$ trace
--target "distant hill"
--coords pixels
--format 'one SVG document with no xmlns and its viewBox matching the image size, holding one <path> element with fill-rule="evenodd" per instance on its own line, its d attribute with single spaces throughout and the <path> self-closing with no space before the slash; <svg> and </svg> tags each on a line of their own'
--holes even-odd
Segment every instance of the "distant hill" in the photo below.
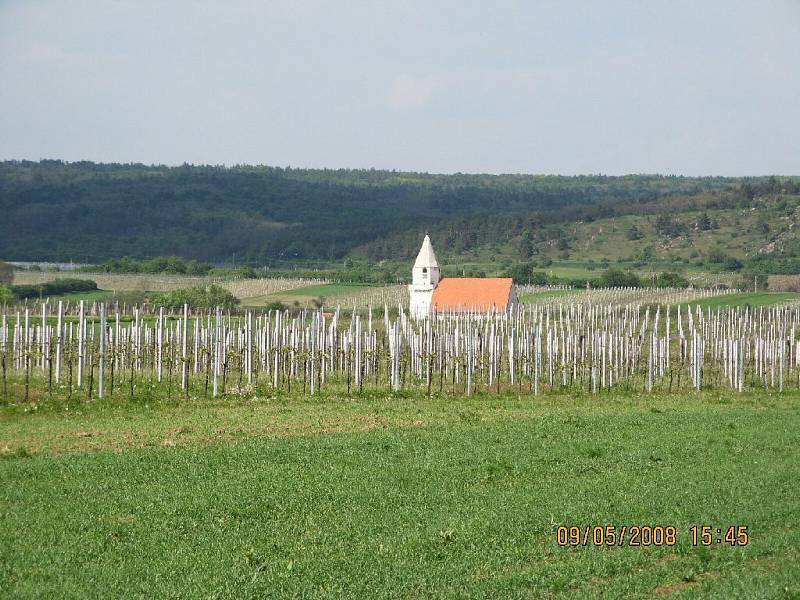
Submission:
<svg viewBox="0 0 800 600">
<path fill-rule="evenodd" d="M 42 160 L 0 162 L 0 256 L 8 260 L 36 260 L 94 262 L 120 256 L 145 257 L 175 255 L 207 261 L 263 262 L 276 259 L 334 259 L 357 253 L 376 259 L 408 256 L 416 250 L 422 230 L 442 231 L 436 247 L 446 251 L 459 252 L 492 244 L 507 247 L 530 244 L 536 252 L 546 242 L 539 233 L 559 224 L 593 221 L 639 212 L 644 205 L 655 214 L 664 201 L 694 197 L 709 200 L 746 195 L 745 186 L 768 186 L 770 179 L 696 178 L 652 175 L 567 177 L 528 175 L 446 175 L 368 170 L 316 170 L 253 166 L 224 167 L 187 165 L 176 167 Z M 779 188 L 795 180 L 775 180 Z"/>
<path fill-rule="evenodd" d="M 553 264 L 563 267 L 573 264 L 583 267 L 595 265 L 598 269 L 618 266 L 660 271 L 751 272 L 770 274 L 800 274 L 800 195 L 792 190 L 761 191 L 751 197 L 736 190 L 662 198 L 633 205 L 623 203 L 599 208 L 597 214 L 575 218 L 565 211 L 535 215 L 530 221 L 507 218 L 503 226 L 470 218 L 431 228 L 431 235 L 444 250 L 439 253 L 444 261 L 481 267 L 494 272 L 493 265 L 507 265 L 515 262 L 532 264 L 535 270 L 550 271 Z M 403 247 L 419 241 L 419 232 L 400 232 L 357 249 L 356 253 L 378 256 L 391 247 Z"/>
</svg>

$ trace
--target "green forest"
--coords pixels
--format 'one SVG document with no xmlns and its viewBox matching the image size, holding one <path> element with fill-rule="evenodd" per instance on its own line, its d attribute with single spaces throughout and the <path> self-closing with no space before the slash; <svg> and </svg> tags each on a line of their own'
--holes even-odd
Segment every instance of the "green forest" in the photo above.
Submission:
<svg viewBox="0 0 800 600">
<path fill-rule="evenodd" d="M 534 229 L 545 223 L 610 216 L 625 207 L 662 198 L 740 189 L 744 180 L 728 178 L 696 178 L 648 175 L 613 177 L 598 175 L 569 177 L 526 175 L 440 175 L 373 170 L 317 170 L 256 166 L 184 166 L 175 167 L 39 160 L 0 162 L 0 256 L 8 260 L 72 261 L 94 263 L 124 256 L 139 258 L 175 255 L 200 261 L 263 264 L 278 260 L 337 259 L 356 252 L 372 259 L 409 256 L 417 250 L 420 232 L 428 228 L 443 232 L 439 247 L 457 252 L 489 241 L 506 243 L 526 229 Z"/>
<path fill-rule="evenodd" d="M 72 261 L 89 265 L 88 270 L 149 273 L 220 274 L 254 277 L 260 273 L 317 276 L 317 269 L 341 271 L 340 280 L 391 282 L 407 271 L 405 262 L 417 253 L 422 235 L 429 232 L 450 276 L 514 273 L 520 281 L 538 279 L 554 262 L 562 267 L 580 266 L 576 276 L 585 278 L 594 268 L 649 269 L 667 272 L 698 270 L 705 272 L 800 273 L 797 215 L 800 210 L 800 178 L 767 176 L 754 178 L 690 177 L 653 175 L 603 176 L 436 174 L 375 170 L 323 170 L 254 166 L 156 166 L 46 160 L 0 162 L 0 258 L 19 261 Z"/>
</svg>

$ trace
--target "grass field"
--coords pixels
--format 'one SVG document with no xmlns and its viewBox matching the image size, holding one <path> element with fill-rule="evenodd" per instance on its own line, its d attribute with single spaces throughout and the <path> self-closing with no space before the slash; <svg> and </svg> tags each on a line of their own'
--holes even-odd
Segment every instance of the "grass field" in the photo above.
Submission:
<svg viewBox="0 0 800 600">
<path fill-rule="evenodd" d="M 791 302 L 800 300 L 800 293 L 790 292 L 745 292 L 741 293 L 730 294 L 707 298 L 691 303 L 694 306 L 699 306 L 703 309 L 708 308 L 747 306 L 755 307 L 762 306 L 767 306 Z"/>
<path fill-rule="evenodd" d="M 251 307 L 266 306 L 275 302 L 279 302 L 290 305 L 296 302 L 301 305 L 305 305 L 319 298 L 329 299 L 363 290 L 371 286 L 364 284 L 342 284 L 324 284 L 300 287 L 259 297 L 244 298 L 242 302 L 244 306 Z"/>
<path fill-rule="evenodd" d="M 800 592 L 800 496 L 800 395 L 706 394 L 699 396 L 480 396 L 472 398 L 384 396 L 304 400 L 293 397 L 188 401 L 60 402 L 0 407 L 0 594 L 4 597 L 565 597 L 685 597 L 796 598 Z M 679 540 L 674 547 L 561 548 L 555 540 L 558 525 L 675 525 Z M 688 529 L 692 524 L 748 525 L 751 543 L 744 547 L 692 547 Z"/>
<path fill-rule="evenodd" d="M 528 304 L 540 301 L 556 298 L 563 298 L 567 300 L 572 297 L 582 294 L 584 290 L 578 289 L 568 289 L 564 290 L 547 290 L 522 294 L 518 297 L 521 303 Z"/>
<path fill-rule="evenodd" d="M 103 301 L 104 302 L 113 302 L 117 300 L 121 302 L 141 302 L 144 293 L 130 292 L 121 292 L 117 293 L 107 290 L 97 290 L 95 291 L 57 295 L 48 297 L 51 303 L 61 301 L 74 303 L 83 300 L 87 302 Z M 33 300 L 38 302 L 38 299 Z"/>
</svg>

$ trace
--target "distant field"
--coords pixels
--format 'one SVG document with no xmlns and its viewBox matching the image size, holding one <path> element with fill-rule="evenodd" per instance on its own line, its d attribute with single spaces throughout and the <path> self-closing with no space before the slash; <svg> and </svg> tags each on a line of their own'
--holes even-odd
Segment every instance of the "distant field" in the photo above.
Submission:
<svg viewBox="0 0 800 600">
<path fill-rule="evenodd" d="M 43 403 L 34 411 L 31 406 L 0 407 L 0 594 L 4 597 L 339 597 L 501 598 L 646 597 L 795 598 L 800 592 L 800 502 L 795 487 L 800 475 L 800 397 L 759 392 L 747 394 L 551 396 L 406 397 L 385 395 L 307 400 L 285 396 L 219 400 Z M 675 547 L 559 547 L 555 539 L 559 525 L 676 526 Z M 743 547 L 691 545 L 689 527 L 747 525 L 750 543 Z"/>
<path fill-rule="evenodd" d="M 536 268 L 535 270 L 543 272 L 549 275 L 554 275 L 561 278 L 570 279 L 589 278 L 596 277 L 604 270 L 599 267 L 590 270 L 587 265 L 581 264 L 577 264 L 573 262 L 565 263 L 560 263 L 555 260 L 553 264 L 547 267 Z"/>
<path fill-rule="evenodd" d="M 208 282 L 210 278 L 189 276 L 153 274 L 130 274 L 32 271 L 14 271 L 14 284 L 39 284 L 62 278 L 71 278 L 90 279 L 96 282 L 101 290 L 118 291 L 168 291 L 202 284 Z"/>
<path fill-rule="evenodd" d="M 740 293 L 724 295 L 704 299 L 690 303 L 694 306 L 699 306 L 702 308 L 733 307 L 742 306 L 766 306 L 796 301 L 800 300 L 800 293 L 790 292 L 753 292 L 751 293 Z"/>
<path fill-rule="evenodd" d="M 310 284 L 317 285 L 323 280 L 298 278 L 226 279 L 192 276 L 160 274 L 73 273 L 25 271 L 16 271 L 14 275 L 14 284 L 39 284 L 66 277 L 89 279 L 95 281 L 101 290 L 117 292 L 162 292 L 202 285 L 218 284 L 224 287 L 240 299 L 263 297 L 274 293 L 301 287 L 306 287 Z"/>
<path fill-rule="evenodd" d="M 114 291 L 100 290 L 74 293 L 70 294 L 64 294 L 52 296 L 47 296 L 51 303 L 60 301 L 67 302 L 78 302 L 82 300 L 86 302 L 101 301 L 110 301 L 114 299 L 115 295 Z M 39 304 L 39 298 L 29 298 L 27 300 L 28 304 Z"/>
<path fill-rule="evenodd" d="M 303 305 L 320 298 L 330 299 L 347 294 L 355 293 L 372 287 L 365 284 L 322 284 L 294 288 L 266 295 L 247 298 L 243 299 L 244 306 L 254 307 L 265 306 L 274 302 L 281 302 L 285 304 L 291 304 L 297 302 Z"/>
<path fill-rule="evenodd" d="M 577 289 L 569 289 L 565 290 L 548 290 L 522 294 L 519 299 L 523 304 L 535 303 L 534 302 L 556 298 L 570 298 L 582 294 L 585 290 Z"/>
<path fill-rule="evenodd" d="M 309 286 L 287 290 L 283 295 L 294 297 L 325 297 L 334 296 L 361 290 L 371 286 L 364 284 L 338 284 L 328 284 Z"/>
<path fill-rule="evenodd" d="M 104 302 L 112 302 L 141 303 L 144 297 L 144 293 L 131 291 L 125 292 L 117 292 L 106 290 L 96 290 L 96 291 L 57 295 L 47 297 L 51 304 L 60 301 L 72 303 L 78 302 L 82 300 L 87 303 L 103 301 Z M 39 302 L 38 298 L 28 300 L 29 305 L 33 300 L 34 304 Z"/>
</svg>

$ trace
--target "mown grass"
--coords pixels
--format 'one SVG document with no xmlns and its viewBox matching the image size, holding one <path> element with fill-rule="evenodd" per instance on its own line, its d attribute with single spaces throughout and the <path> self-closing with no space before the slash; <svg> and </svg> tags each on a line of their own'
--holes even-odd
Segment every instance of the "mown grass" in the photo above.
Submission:
<svg viewBox="0 0 800 600">
<path fill-rule="evenodd" d="M 471 398 L 370 395 L 354 399 L 271 396 L 247 399 L 127 402 L 58 400 L 32 405 L 17 402 L 0 409 L 0 595 L 7 597 L 537 597 L 654 596 L 695 597 L 796 597 L 800 592 L 800 500 L 795 490 L 800 471 L 800 395 L 705 394 L 698 396 L 480 396 Z M 675 524 L 680 542 L 675 548 L 558 548 L 554 537 L 558 524 Z M 749 525 L 752 540 L 746 548 L 693 548 L 689 543 L 690 524 Z"/>
<path fill-rule="evenodd" d="M 282 291 L 267 295 L 242 299 L 243 306 L 252 307 L 266 306 L 271 303 L 280 302 L 291 305 L 295 302 L 305 304 L 313 300 L 320 298 L 330 299 L 347 294 L 358 292 L 372 286 L 365 284 L 359 284 L 338 283 L 334 284 L 323 284 L 301 287 Z"/>
<path fill-rule="evenodd" d="M 94 291 L 55 295 L 44 297 L 50 299 L 51 303 L 60 301 L 67 302 L 78 302 L 82 300 L 87 302 L 98 301 L 108 301 L 114 298 L 114 291 L 98 290 L 94 290 Z M 41 299 L 31 299 L 28 301 L 41 302 Z"/>
<path fill-rule="evenodd" d="M 28 303 L 34 310 L 38 307 L 40 310 L 42 299 L 49 299 L 51 305 L 57 305 L 57 301 L 69 302 L 75 304 L 82 300 L 88 303 L 98 301 L 112 302 L 114 301 L 134 303 L 141 302 L 144 296 L 144 292 L 117 292 L 110 290 L 104 290 L 100 289 L 91 291 L 46 296 L 43 298 L 32 298 L 28 299 Z"/>
<path fill-rule="evenodd" d="M 712 297 L 699 300 L 691 303 L 692 307 L 699 306 L 703 309 L 710 308 L 715 309 L 719 307 L 751 307 L 766 306 L 790 302 L 800 300 L 800 293 L 790 292 L 743 292 Z"/>
<path fill-rule="evenodd" d="M 336 283 L 332 284 L 324 284 L 309 286 L 288 290 L 282 293 L 288 296 L 317 297 L 330 297 L 360 291 L 371 286 L 364 284 L 357 284 Z"/>
<path fill-rule="evenodd" d="M 582 294 L 585 290 L 577 289 L 566 289 L 564 290 L 546 290 L 535 292 L 521 294 L 519 300 L 524 304 L 528 304 L 555 298 L 563 298 L 567 299 Z"/>
</svg>

